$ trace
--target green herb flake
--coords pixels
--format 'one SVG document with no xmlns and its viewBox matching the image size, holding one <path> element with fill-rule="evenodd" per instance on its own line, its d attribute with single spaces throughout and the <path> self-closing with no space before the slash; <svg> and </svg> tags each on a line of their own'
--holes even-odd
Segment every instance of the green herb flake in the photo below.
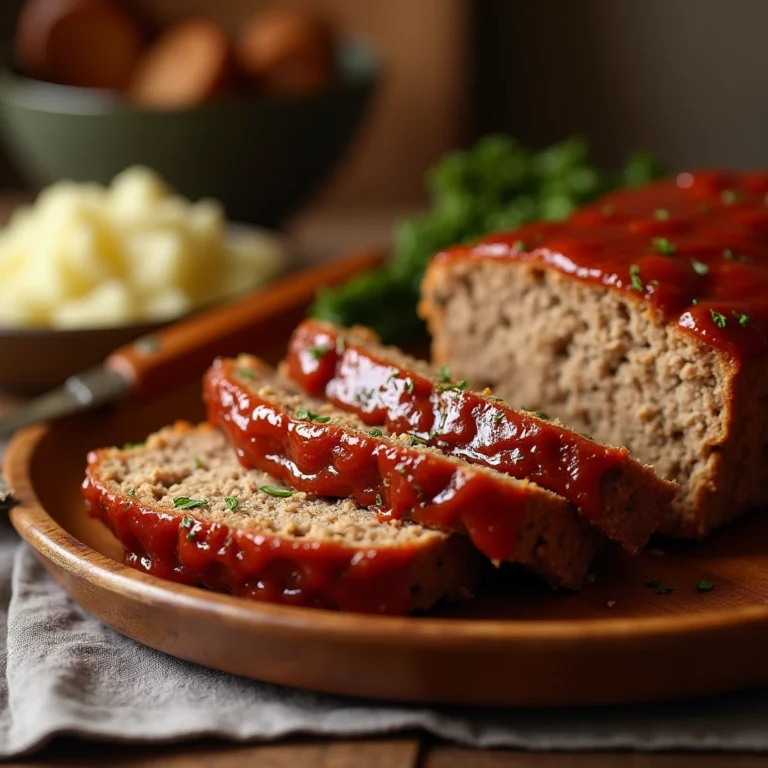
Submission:
<svg viewBox="0 0 768 768">
<path fill-rule="evenodd" d="M 194 529 L 190 530 L 186 537 L 187 541 L 191 541 L 195 539 L 196 535 L 196 531 L 197 530 Z"/>
<path fill-rule="evenodd" d="M 387 379 L 386 383 L 389 384 L 398 379 L 399 377 L 399 371 L 395 370 L 394 369 Z"/>
<path fill-rule="evenodd" d="M 540 419 L 548 421 L 551 417 L 545 412 L 538 410 L 534 411 L 533 410 L 534 415 Z"/>
<path fill-rule="evenodd" d="M 181 497 L 174 497 L 173 502 L 175 508 L 184 510 L 187 509 L 204 508 L 209 506 L 209 502 L 205 499 L 180 496 Z"/>
<path fill-rule="evenodd" d="M 205 467 L 204 462 L 199 457 L 195 457 L 194 460 L 194 464 L 197 469 L 204 469 Z"/>
<path fill-rule="evenodd" d="M 326 346 L 313 346 L 308 349 L 309 354 L 314 360 L 318 361 L 322 359 L 330 350 L 330 348 Z"/>
<path fill-rule="evenodd" d="M 335 347 L 337 354 L 343 353 L 346 348 L 346 343 L 344 337 L 337 337 Z"/>
<path fill-rule="evenodd" d="M 438 433 L 435 431 L 430 431 L 428 434 L 429 440 L 434 440 L 438 437 Z"/>
<path fill-rule="evenodd" d="M 186 529 L 191 527 L 194 523 L 194 519 L 186 515 L 181 518 L 180 527 Z"/>
<path fill-rule="evenodd" d="M 449 366 L 444 364 L 440 368 L 440 379 L 442 383 L 449 383 L 452 381 Z"/>
<path fill-rule="evenodd" d="M 705 579 L 701 579 L 697 584 L 696 588 L 697 592 L 707 592 L 712 591 L 714 587 L 714 583 L 712 581 Z"/>
<path fill-rule="evenodd" d="M 524 252 L 528 250 L 525 242 L 521 240 L 517 240 L 513 245 L 514 250 Z"/>
<path fill-rule="evenodd" d="M 376 493 L 375 501 L 376 505 L 380 507 L 383 506 L 383 501 L 382 497 L 380 493 Z"/>
<path fill-rule="evenodd" d="M 369 435 L 373 437 L 382 437 L 383 435 L 382 429 L 374 428 L 369 430 Z"/>
<path fill-rule="evenodd" d="M 691 265 L 694 271 L 697 275 L 704 276 L 709 273 L 709 268 L 707 264 L 695 259 L 691 259 Z"/>
<path fill-rule="evenodd" d="M 645 586 L 646 586 L 654 590 L 655 594 L 660 595 L 667 595 L 674 592 L 674 587 L 668 586 L 663 586 L 661 580 L 657 579 L 649 579 L 645 581 Z"/>
<path fill-rule="evenodd" d="M 294 490 L 267 485 L 259 485 L 259 490 L 264 493 L 279 498 L 288 498 L 294 495 Z"/>
<path fill-rule="evenodd" d="M 414 385 L 413 380 L 409 378 L 405 380 L 405 390 L 408 394 L 412 394 L 414 390 Z"/>
<path fill-rule="evenodd" d="M 669 220 L 670 216 L 669 211 L 665 209 L 661 208 L 655 210 L 653 215 L 656 220 L 663 221 Z"/>
<path fill-rule="evenodd" d="M 711 308 L 710 313 L 713 321 L 718 328 L 725 328 L 727 324 L 727 320 L 726 316 L 719 312 Z"/>
<path fill-rule="evenodd" d="M 667 237 L 657 237 L 652 240 L 653 247 L 657 253 L 665 255 L 672 255 L 676 252 L 677 248 Z"/>
<path fill-rule="evenodd" d="M 498 425 L 499 424 L 504 421 L 504 414 L 500 412 L 495 415 L 494 420 L 494 424 Z"/>
<path fill-rule="evenodd" d="M 733 311 L 732 314 L 738 321 L 740 326 L 745 327 L 749 326 L 750 319 L 748 315 L 744 313 L 736 311 Z"/>
<path fill-rule="evenodd" d="M 128 491 L 127 495 L 132 498 L 136 496 L 136 490 L 133 488 L 132 488 Z"/>
<path fill-rule="evenodd" d="M 142 447 L 146 444 L 143 442 L 126 442 L 123 446 L 123 450 L 129 450 Z"/>
<path fill-rule="evenodd" d="M 224 499 L 226 505 L 228 509 L 234 511 L 239 507 L 239 501 L 238 497 L 234 496 L 229 496 Z"/>
<path fill-rule="evenodd" d="M 254 372 L 247 368 L 239 367 L 236 372 L 239 377 L 250 380 L 254 380 L 255 376 Z"/>
<path fill-rule="evenodd" d="M 734 204 L 739 198 L 739 193 L 735 190 L 731 189 L 727 189 L 722 191 L 721 196 L 721 200 L 724 205 L 729 206 Z"/>
<path fill-rule="evenodd" d="M 638 265 L 634 264 L 630 268 L 629 274 L 632 289 L 641 292 L 645 292 L 645 286 L 640 274 L 640 269 Z"/>
<path fill-rule="evenodd" d="M 615 212 L 615 206 L 608 204 L 601 206 L 601 213 L 604 217 L 608 217 L 612 216 Z"/>
<path fill-rule="evenodd" d="M 410 434 L 409 437 L 409 445 L 412 447 L 418 445 L 427 445 L 427 440 L 416 435 Z"/>
<path fill-rule="evenodd" d="M 324 416 L 311 411 L 304 407 L 298 407 L 295 412 L 295 417 L 300 420 L 318 423 L 326 423 L 331 420 L 331 416 Z"/>
<path fill-rule="evenodd" d="M 733 261 L 735 257 L 733 251 L 730 249 L 724 249 L 722 253 L 725 259 L 731 261 Z"/>
</svg>

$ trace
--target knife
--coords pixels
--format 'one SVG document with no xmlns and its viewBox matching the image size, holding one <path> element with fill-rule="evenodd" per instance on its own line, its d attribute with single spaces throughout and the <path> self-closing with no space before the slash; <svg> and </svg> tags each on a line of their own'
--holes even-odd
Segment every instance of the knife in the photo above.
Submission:
<svg viewBox="0 0 768 768">
<path fill-rule="evenodd" d="M 102 365 L 71 377 L 59 388 L 30 401 L 0 420 L 0 442 L 17 430 L 35 423 L 59 418 L 119 400 L 129 395 L 151 397 L 172 389 L 176 384 L 201 376 L 215 357 L 235 355 L 253 347 L 257 338 L 261 349 L 273 339 L 283 339 L 300 320 L 320 287 L 338 284 L 363 271 L 380 265 L 383 259 L 380 253 L 364 251 L 308 269 L 283 279 L 256 293 L 202 313 L 143 337 L 113 352 Z M 0 483 L 0 506 L 3 499 L 3 487 Z"/>
</svg>

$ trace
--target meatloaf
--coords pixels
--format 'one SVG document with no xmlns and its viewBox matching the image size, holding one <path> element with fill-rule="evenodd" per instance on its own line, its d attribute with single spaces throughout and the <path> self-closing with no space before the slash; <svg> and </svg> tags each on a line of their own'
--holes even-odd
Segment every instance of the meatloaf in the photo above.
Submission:
<svg viewBox="0 0 768 768">
<path fill-rule="evenodd" d="M 467 388 L 467 381 L 455 381 L 446 365 L 440 371 L 391 347 L 383 347 L 372 332 L 363 328 L 341 329 L 321 321 L 307 320 L 294 331 L 285 365 L 288 375 L 312 395 L 325 394 L 335 405 L 357 414 L 367 425 L 384 424 L 392 433 L 408 432 L 451 455 L 501 471 L 519 479 L 527 478 L 571 501 L 595 528 L 633 552 L 640 549 L 660 524 L 675 493 L 675 486 L 655 475 L 652 469 L 632 460 L 627 449 L 603 445 L 548 418 L 547 414 L 518 411 L 490 393 L 479 394 Z"/>
<path fill-rule="evenodd" d="M 266 471 L 294 488 L 323 495 L 354 498 L 361 506 L 376 505 L 382 518 L 410 519 L 434 529 L 467 534 L 475 546 L 493 561 L 511 560 L 528 566 L 557 586 L 580 587 L 599 542 L 597 537 L 564 499 L 538 486 L 444 454 L 423 444 L 423 440 L 412 434 L 393 435 L 380 428 L 369 429 L 356 415 L 335 409 L 330 403 L 309 397 L 254 357 L 242 356 L 235 360 L 220 360 L 207 372 L 204 389 L 209 421 L 223 430 L 245 465 Z"/>
<path fill-rule="evenodd" d="M 125 563 L 154 575 L 265 601 L 366 612 L 401 613 L 428 607 L 441 598 L 467 596 L 478 578 L 480 559 L 465 538 L 434 531 L 415 524 L 380 521 L 375 512 L 349 501 L 319 499 L 286 487 L 267 474 L 242 468 L 221 433 L 207 425 L 196 427 L 181 423 L 150 436 L 143 446 L 103 449 L 90 453 L 83 491 L 91 514 L 104 520 L 125 547 Z"/>
<path fill-rule="evenodd" d="M 472 245 L 459 245 L 435 256 L 424 278 L 420 310 L 432 333 L 434 361 L 449 364 L 454 375 L 465 378 L 475 387 L 491 386 L 498 395 L 531 408 L 541 408 L 603 441 L 628 447 L 663 476 L 679 483 L 680 491 L 660 529 L 674 536 L 700 537 L 744 510 L 768 503 L 768 407 L 766 365 L 768 318 L 768 173 L 695 172 L 635 190 L 616 193 L 574 214 L 566 223 L 534 223 L 514 232 L 491 235 Z"/>
</svg>

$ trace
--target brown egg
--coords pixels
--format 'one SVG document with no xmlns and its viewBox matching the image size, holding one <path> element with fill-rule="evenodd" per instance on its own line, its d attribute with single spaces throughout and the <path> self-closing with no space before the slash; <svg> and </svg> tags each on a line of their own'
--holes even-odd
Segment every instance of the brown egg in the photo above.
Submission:
<svg viewBox="0 0 768 768">
<path fill-rule="evenodd" d="M 167 31 L 154 43 L 139 64 L 129 86 L 130 97 L 135 103 L 151 108 L 180 109 L 200 104 L 221 90 L 228 79 L 229 67 L 229 44 L 226 34 L 218 24 L 208 19 L 193 19 L 178 24 Z"/>
<path fill-rule="evenodd" d="M 37 78 L 75 86 L 114 89 L 122 89 L 127 85 L 142 51 L 143 43 L 140 27 L 136 21 L 110 0 L 27 0 L 18 19 L 15 46 L 17 59 L 24 71 Z"/>
<path fill-rule="evenodd" d="M 298 95 L 322 88 L 332 80 L 334 74 L 333 41 L 329 28 L 310 14 L 293 11 L 280 11 L 276 10 L 257 14 L 251 18 L 237 41 L 236 50 L 237 61 L 242 71 L 268 93 L 287 95 Z"/>
</svg>

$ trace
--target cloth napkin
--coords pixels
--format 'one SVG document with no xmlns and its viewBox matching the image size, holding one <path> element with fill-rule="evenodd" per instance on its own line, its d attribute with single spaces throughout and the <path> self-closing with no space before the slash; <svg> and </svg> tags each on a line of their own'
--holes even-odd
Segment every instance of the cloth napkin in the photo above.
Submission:
<svg viewBox="0 0 768 768">
<path fill-rule="evenodd" d="M 37 749 L 57 734 L 121 741 L 160 742 L 210 736 L 235 741 L 268 741 L 298 733 L 342 737 L 372 735 L 419 729 L 449 740 L 476 747 L 511 747 L 537 750 L 660 749 L 683 748 L 697 750 L 768 751 L 768 691 L 660 705 L 558 710 L 436 708 L 382 704 L 297 690 L 246 680 L 175 659 L 123 637 L 81 610 L 47 575 L 29 548 L 19 541 L 6 519 L 0 523 L 0 666 L 0 756 L 9 757 Z"/>
</svg>

